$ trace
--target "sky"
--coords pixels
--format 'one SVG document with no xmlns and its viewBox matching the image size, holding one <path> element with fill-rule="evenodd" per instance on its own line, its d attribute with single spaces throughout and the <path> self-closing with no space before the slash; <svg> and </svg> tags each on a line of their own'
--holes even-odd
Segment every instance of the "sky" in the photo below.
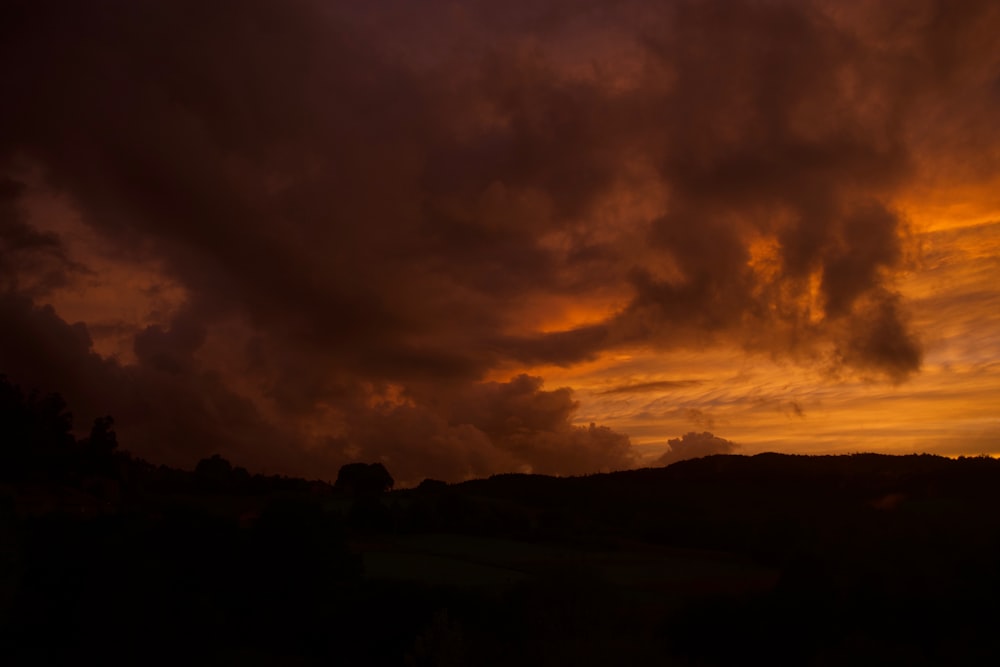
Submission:
<svg viewBox="0 0 1000 667">
<path fill-rule="evenodd" d="M 252 470 L 330 479 L 348 461 L 382 461 L 401 485 L 430 477 L 453 481 L 512 471 L 569 475 L 653 465 L 711 453 L 929 452 L 954 456 L 1000 453 L 1000 5 L 990 0 L 900 0 L 875 3 L 834 0 L 489 1 L 171 0 L 5 0 L 0 12 L 0 371 L 17 384 L 63 394 L 83 431 L 96 416 L 112 414 L 122 447 L 152 462 L 188 467 L 216 452 Z"/>
</svg>

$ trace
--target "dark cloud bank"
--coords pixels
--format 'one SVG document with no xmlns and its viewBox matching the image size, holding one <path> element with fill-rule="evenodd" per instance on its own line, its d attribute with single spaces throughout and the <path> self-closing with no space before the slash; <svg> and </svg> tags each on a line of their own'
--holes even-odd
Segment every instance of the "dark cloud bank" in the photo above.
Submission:
<svg viewBox="0 0 1000 667">
<path fill-rule="evenodd" d="M 508 469 L 567 474 L 634 465 L 628 437 L 599 426 L 571 427 L 575 404 L 569 389 L 544 390 L 538 377 L 482 382 L 496 364 L 576 363 L 622 345 L 673 347 L 716 341 L 900 381 L 918 369 L 922 352 L 891 278 L 904 265 L 906 224 L 890 202 L 930 159 L 983 129 L 983 105 L 998 106 L 995 89 L 970 103 L 962 97 L 984 26 L 1000 28 L 992 3 L 889 3 L 727 2 L 466 4 L 374 2 L 356 10 L 317 0 L 15 1 L 0 6 L 0 74 L 7 102 L 0 109 L 0 370 L 19 383 L 63 391 L 81 417 L 113 412 L 126 446 L 151 458 L 190 465 L 199 456 L 219 450 L 247 465 L 328 476 L 344 460 L 382 458 L 401 481 L 429 475 L 454 479 Z M 134 363 L 104 358 L 93 352 L 88 324 L 62 321 L 46 296 L 88 273 L 87 257 L 72 257 L 60 235 L 37 227 L 23 193 L 29 185 L 71 200 L 81 219 L 123 261 L 148 263 L 186 291 L 187 301 L 169 320 L 134 331 Z M 622 307 L 595 325 L 545 334 L 523 327 L 525 313 L 545 299 L 583 300 L 609 289 L 622 296 Z M 609 218 L 609 201 L 644 189 L 658 192 L 664 204 Z M 948 98 L 960 122 L 951 134 L 926 128 Z M 672 441 L 668 461 L 695 440 Z"/>
</svg>

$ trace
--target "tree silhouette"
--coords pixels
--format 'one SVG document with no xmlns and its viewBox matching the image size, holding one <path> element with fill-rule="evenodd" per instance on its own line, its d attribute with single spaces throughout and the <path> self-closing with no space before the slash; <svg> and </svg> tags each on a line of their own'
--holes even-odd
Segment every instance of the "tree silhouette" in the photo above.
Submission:
<svg viewBox="0 0 1000 667">
<path fill-rule="evenodd" d="M 34 390 L 27 396 L 4 376 L 0 374 L 0 432 L 6 442 L 0 450 L 5 476 L 18 477 L 28 474 L 40 474 L 49 475 L 62 470 L 68 465 L 75 441 L 72 432 L 72 414 L 68 412 L 66 403 L 59 394 L 43 394 Z"/>
<path fill-rule="evenodd" d="M 208 458 L 201 459 L 196 466 L 195 471 L 198 486 L 203 490 L 212 492 L 229 491 L 235 482 L 233 465 L 219 454 L 215 454 Z"/>
<path fill-rule="evenodd" d="M 217 453 L 210 457 L 200 460 L 196 466 L 195 472 L 199 475 L 221 482 L 228 480 L 233 471 L 233 468 L 230 462 Z"/>
<path fill-rule="evenodd" d="M 376 463 L 368 464 L 359 462 L 346 464 L 340 468 L 334 488 L 344 493 L 358 497 L 369 497 L 376 496 L 391 490 L 394 485 L 394 480 L 382 463 Z"/>
<path fill-rule="evenodd" d="M 114 419 L 109 415 L 96 418 L 93 424 L 88 438 L 84 442 L 85 448 L 88 454 L 100 457 L 107 457 L 115 453 L 118 447 L 117 436 L 113 429 Z"/>
</svg>

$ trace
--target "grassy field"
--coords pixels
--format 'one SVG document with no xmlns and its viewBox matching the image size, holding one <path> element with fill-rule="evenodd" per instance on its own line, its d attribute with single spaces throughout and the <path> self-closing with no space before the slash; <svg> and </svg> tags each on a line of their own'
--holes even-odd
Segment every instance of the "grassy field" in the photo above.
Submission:
<svg viewBox="0 0 1000 667">
<path fill-rule="evenodd" d="M 409 536 L 389 536 L 354 543 L 354 549 L 363 556 L 365 576 L 371 579 L 387 579 L 456 587 L 499 587 L 567 577 L 584 579 L 627 591 L 645 593 L 687 595 L 738 593 L 769 589 L 777 579 L 777 572 L 725 553 L 654 547 L 642 544 L 612 545 L 600 547 L 525 542 L 509 539 L 447 534 L 422 534 Z"/>
</svg>

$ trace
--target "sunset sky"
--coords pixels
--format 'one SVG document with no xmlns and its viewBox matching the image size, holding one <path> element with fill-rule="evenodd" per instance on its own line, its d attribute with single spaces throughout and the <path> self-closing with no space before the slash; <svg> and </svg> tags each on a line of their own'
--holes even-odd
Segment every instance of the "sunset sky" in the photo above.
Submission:
<svg viewBox="0 0 1000 667">
<path fill-rule="evenodd" d="M 507 471 L 577 474 L 655 464 L 715 452 L 998 454 L 1000 441 L 1000 3 L 990 0 L 851 2 L 842 0 L 474 1 L 186 0 L 7 0 L 0 13 L 0 372 L 23 386 L 63 393 L 83 431 L 96 416 L 111 413 L 123 447 L 150 461 L 188 467 L 216 452 L 249 469 L 331 479 L 348 460 L 382 461 L 402 485 L 430 477 L 453 481 Z"/>
</svg>

